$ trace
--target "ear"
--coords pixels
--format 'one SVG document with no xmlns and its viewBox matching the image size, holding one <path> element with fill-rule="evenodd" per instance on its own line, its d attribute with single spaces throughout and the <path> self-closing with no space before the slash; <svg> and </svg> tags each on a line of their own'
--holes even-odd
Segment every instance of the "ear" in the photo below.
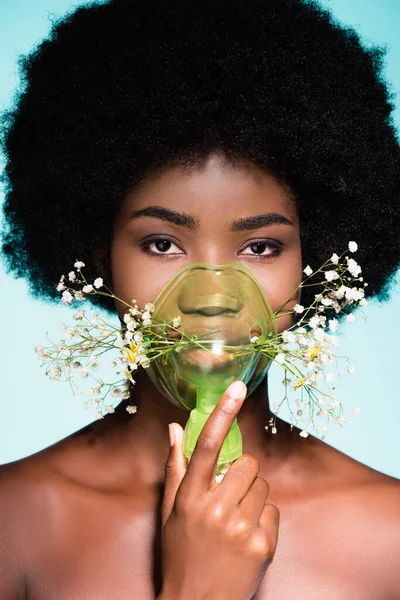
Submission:
<svg viewBox="0 0 400 600">
<path fill-rule="evenodd" d="M 94 267 L 98 276 L 102 277 L 106 286 L 110 289 L 112 289 L 112 277 L 111 266 L 110 251 L 109 247 L 105 245 L 101 245 L 96 247 L 92 254 Z"/>
</svg>

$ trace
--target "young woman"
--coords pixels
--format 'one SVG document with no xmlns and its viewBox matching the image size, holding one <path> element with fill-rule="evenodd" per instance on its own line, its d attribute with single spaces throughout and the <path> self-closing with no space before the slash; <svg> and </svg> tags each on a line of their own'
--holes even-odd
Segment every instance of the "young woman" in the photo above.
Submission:
<svg viewBox="0 0 400 600">
<path fill-rule="evenodd" d="M 399 149 L 390 115 L 392 107 L 381 73 L 382 52 L 363 48 L 354 31 L 342 28 L 313 2 L 294 0 L 145 1 L 115 0 L 79 9 L 53 27 L 51 35 L 23 61 L 24 85 L 14 110 L 4 116 L 7 187 L 3 254 L 14 274 L 26 277 L 37 296 L 55 297 L 60 274 L 68 272 L 78 257 L 86 263 L 86 277 L 102 276 L 116 295 L 128 301 L 138 296 L 150 301 L 182 266 L 195 262 L 218 264 L 238 261 L 252 269 L 274 310 L 296 289 L 306 264 L 317 265 L 356 239 L 369 297 L 385 294 L 399 263 Z M 219 600 L 266 599 L 393 600 L 400 597 L 400 482 L 360 464 L 312 436 L 304 440 L 279 418 L 277 436 L 264 430 L 271 415 L 266 385 L 260 387 L 244 401 L 245 387 L 238 382 L 226 392 L 204 428 L 189 466 L 182 455 L 181 438 L 188 414 L 162 398 L 144 372 L 138 376 L 134 392 L 137 415 L 128 415 L 122 403 L 115 413 L 43 451 L 0 469 L 0 599 L 59 600 L 108 599 Z M 219 449 L 236 413 L 242 434 L 244 452 L 218 485 L 214 476 Z M 278 321 L 280 331 L 290 326 L 290 315 Z M 310 304 L 310 293 L 306 289 L 300 301 Z M 170 450 L 167 425 L 173 425 Z"/>
</svg>

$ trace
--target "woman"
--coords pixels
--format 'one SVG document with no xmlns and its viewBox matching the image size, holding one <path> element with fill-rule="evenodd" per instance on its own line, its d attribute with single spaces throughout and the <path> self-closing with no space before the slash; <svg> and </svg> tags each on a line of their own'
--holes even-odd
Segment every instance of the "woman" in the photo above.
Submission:
<svg viewBox="0 0 400 600">
<path fill-rule="evenodd" d="M 85 261 L 87 277 L 102 276 L 118 297 L 152 299 L 183 265 L 194 262 L 219 264 L 237 260 L 253 270 L 273 308 L 277 308 L 300 282 L 305 264 L 317 265 L 352 240 L 357 240 L 369 297 L 385 294 L 399 262 L 399 148 L 390 118 L 392 108 L 381 74 L 382 52 L 363 48 L 354 32 L 342 28 L 314 4 L 297 0 L 172 2 L 115 0 L 79 9 L 54 27 L 50 36 L 23 63 L 25 85 L 14 111 L 6 115 L 7 193 L 5 212 L 8 228 L 2 251 L 13 273 L 26 277 L 38 295 L 54 297 L 60 274 L 68 272 L 77 258 Z M 298 430 L 278 419 L 278 436 L 264 430 L 271 416 L 266 388 L 262 385 L 243 403 L 245 392 L 240 384 L 227 392 L 208 421 L 189 467 L 183 459 L 180 439 L 188 414 L 166 402 L 143 373 L 134 388 L 138 414 L 130 417 L 121 404 L 114 414 L 32 457 L 1 468 L 1 598 L 57 599 L 200 598 L 390 599 L 400 597 L 399 482 L 353 460 L 313 437 L 299 439 Z M 213 479 L 216 455 L 237 411 L 245 451 L 218 486 Z M 168 453 L 167 424 L 175 423 L 175 443 Z M 290 316 L 278 320 L 281 332 L 292 322 Z M 310 293 L 305 289 L 301 301 L 309 305 Z"/>
</svg>

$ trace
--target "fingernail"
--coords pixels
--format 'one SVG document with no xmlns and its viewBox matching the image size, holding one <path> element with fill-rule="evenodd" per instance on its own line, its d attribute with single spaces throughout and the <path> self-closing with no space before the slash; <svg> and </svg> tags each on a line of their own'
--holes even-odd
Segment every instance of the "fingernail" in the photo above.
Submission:
<svg viewBox="0 0 400 600">
<path fill-rule="evenodd" d="M 227 392 L 229 396 L 230 397 L 235 400 L 238 400 L 244 397 L 247 391 L 247 387 L 246 386 L 242 381 L 239 380 L 234 382 L 228 387 Z"/>
<path fill-rule="evenodd" d="M 169 436 L 170 446 L 171 448 L 174 444 L 174 431 L 172 425 L 173 424 L 169 424 L 168 426 L 169 430 Z"/>
</svg>

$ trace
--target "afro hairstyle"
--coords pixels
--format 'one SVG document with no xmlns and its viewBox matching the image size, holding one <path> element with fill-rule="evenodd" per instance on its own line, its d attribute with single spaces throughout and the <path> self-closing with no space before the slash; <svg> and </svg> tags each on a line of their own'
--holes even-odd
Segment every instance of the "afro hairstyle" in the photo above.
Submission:
<svg viewBox="0 0 400 600">
<path fill-rule="evenodd" d="M 383 75 L 385 49 L 365 46 L 355 31 L 338 23 L 330 12 L 311 0 L 113 0 L 81 6 L 53 24 L 49 36 L 20 60 L 21 85 L 11 109 L 3 115 L 2 145 L 6 156 L 3 255 L 8 272 L 26 279 L 34 296 L 47 299 L 60 298 L 56 288 L 61 274 L 68 272 L 77 259 L 85 261 L 88 281 L 98 275 L 92 249 L 109 244 L 115 217 L 124 198 L 149 173 L 170 164 L 195 165 L 216 151 L 232 160 L 245 159 L 286 182 L 295 195 L 299 209 L 303 263 L 316 268 L 334 252 L 343 252 L 351 239 L 359 244 L 357 256 L 367 283 L 366 296 L 386 300 L 399 263 L 400 235 L 399 211 L 400 151 L 392 116 L 393 98 Z M 305 288 L 302 300 L 307 305 L 313 301 L 315 288 Z M 91 295 L 92 301 L 112 310 L 110 299 Z"/>
</svg>

